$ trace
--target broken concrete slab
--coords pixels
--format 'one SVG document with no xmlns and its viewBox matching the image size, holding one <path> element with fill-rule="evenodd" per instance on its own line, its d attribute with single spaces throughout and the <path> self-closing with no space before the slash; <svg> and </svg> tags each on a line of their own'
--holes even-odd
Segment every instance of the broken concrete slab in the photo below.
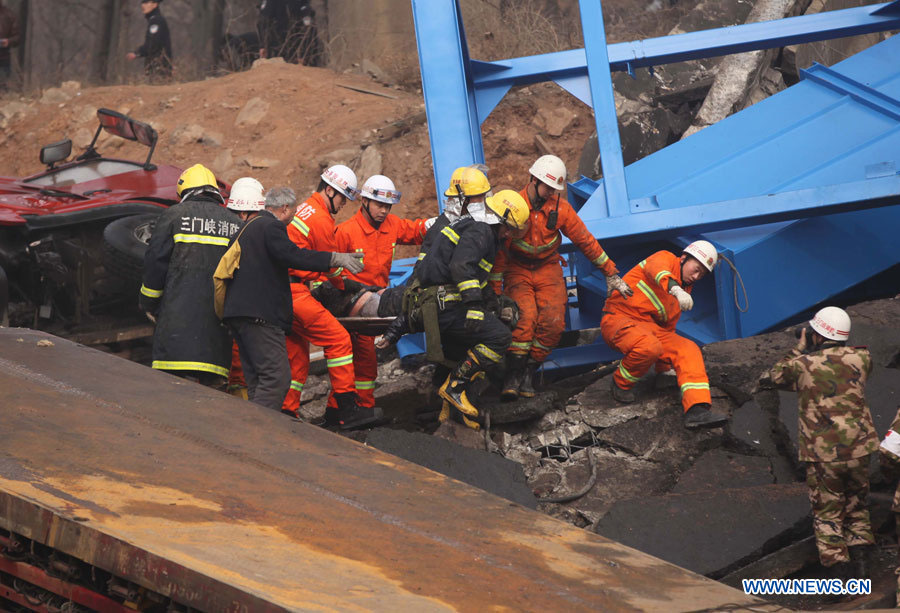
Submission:
<svg viewBox="0 0 900 613">
<path fill-rule="evenodd" d="M 672 398 L 668 395 L 655 392 L 651 382 L 642 381 L 636 386 L 635 390 L 638 401 L 629 405 L 621 405 L 612 398 L 610 391 L 612 377 L 606 376 L 591 384 L 575 397 L 574 401 L 581 413 L 580 419 L 595 428 L 606 428 L 632 419 L 636 417 L 653 418 L 672 406 Z M 572 418 L 579 419 L 579 415 Z"/>
<path fill-rule="evenodd" d="M 766 457 L 770 465 L 770 469 L 776 483 L 789 483 L 797 481 L 798 476 L 795 470 L 795 464 L 783 456 L 778 447 L 775 429 L 775 421 L 772 413 L 763 409 L 755 399 L 744 404 L 733 412 L 731 421 L 728 428 L 729 439 L 727 445 L 740 451 Z"/>
<path fill-rule="evenodd" d="M 770 484 L 775 481 L 767 457 L 743 455 L 717 448 L 706 452 L 699 457 L 690 468 L 680 475 L 676 484 L 671 493 L 687 493 L 749 487 Z"/>
<path fill-rule="evenodd" d="M 597 523 L 596 530 L 599 534 L 704 575 L 715 577 L 721 576 L 810 533 L 809 504 L 806 486 L 802 484 L 772 485 L 684 494 L 671 494 L 620 501 Z"/>
<path fill-rule="evenodd" d="M 757 390 L 760 376 L 767 371 L 779 360 L 789 353 L 797 341 L 788 329 L 763 335 L 712 343 L 701 348 L 710 384 L 726 391 L 739 406 L 750 401 Z"/>
<path fill-rule="evenodd" d="M 378 428 L 368 433 L 365 440 L 366 444 L 404 459 L 530 508 L 536 508 L 537 503 L 520 465 L 497 455 L 460 446 L 441 438 L 420 433 Z"/>
<path fill-rule="evenodd" d="M 533 398 L 520 398 L 510 402 L 502 402 L 498 398 L 489 400 L 482 396 L 480 407 L 491 415 L 491 424 L 505 424 L 525 421 L 541 417 L 558 408 L 560 404 L 560 399 L 557 393 L 552 391 L 537 392 Z"/>
</svg>

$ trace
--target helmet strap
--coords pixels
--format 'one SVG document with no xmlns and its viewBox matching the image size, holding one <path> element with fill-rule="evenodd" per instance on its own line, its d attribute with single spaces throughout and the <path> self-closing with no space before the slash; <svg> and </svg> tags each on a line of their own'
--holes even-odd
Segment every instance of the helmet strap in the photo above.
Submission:
<svg viewBox="0 0 900 613">
<path fill-rule="evenodd" d="M 543 206 L 547 199 L 541 196 L 538 190 L 540 180 L 532 175 L 530 184 L 534 193 L 534 197 L 530 199 L 534 209 L 539 211 Z"/>
<path fill-rule="evenodd" d="M 382 223 L 375 220 L 370 211 L 369 206 L 371 200 L 368 198 L 363 198 L 363 202 L 361 203 L 361 207 L 365 212 L 368 221 L 373 228 L 378 229 Z"/>
<path fill-rule="evenodd" d="M 337 210 L 334 204 L 334 197 L 338 191 L 334 187 L 330 186 L 326 186 L 325 191 L 325 195 L 328 201 L 328 207 L 331 215 L 337 215 Z M 329 196 L 329 190 L 331 190 L 331 194 Z"/>
</svg>

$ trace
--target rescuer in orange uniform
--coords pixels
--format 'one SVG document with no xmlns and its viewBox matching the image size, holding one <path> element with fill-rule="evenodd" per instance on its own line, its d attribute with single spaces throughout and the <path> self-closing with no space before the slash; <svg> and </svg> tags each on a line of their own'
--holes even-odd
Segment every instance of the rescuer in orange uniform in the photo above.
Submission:
<svg viewBox="0 0 900 613">
<path fill-rule="evenodd" d="M 717 426 L 727 421 L 727 417 L 711 411 L 711 398 L 708 379 L 700 349 L 694 342 L 677 334 L 675 328 L 682 311 L 693 308 L 693 299 L 690 294 L 693 284 L 712 272 L 717 261 L 717 252 L 711 243 L 701 240 L 689 244 L 680 256 L 667 251 L 658 251 L 641 262 L 625 275 L 624 281 L 638 290 L 630 297 L 609 294 L 605 303 L 601 323 L 601 334 L 608 345 L 625 354 L 613 378 L 612 392 L 615 399 L 623 404 L 635 401 L 634 384 L 655 365 L 658 372 L 674 369 L 681 392 L 685 427 L 692 428 Z"/>
<path fill-rule="evenodd" d="M 325 307 L 313 297 L 310 291 L 310 284 L 329 281 L 343 290 L 342 269 L 337 267 L 326 274 L 295 270 L 290 270 L 293 308 L 293 327 L 286 340 L 292 375 L 291 385 L 282 408 L 283 412 L 298 416 L 300 396 L 309 371 L 309 342 L 323 347 L 336 405 L 326 409 L 325 425 L 347 429 L 367 425 L 380 419 L 381 411 L 374 408 L 359 406 L 354 384 L 353 351 L 349 333 Z M 335 251 L 334 216 L 348 200 L 355 199 L 357 188 L 356 176 L 350 168 L 338 164 L 324 171 L 317 191 L 299 206 L 288 228 L 288 235 L 298 247 L 316 250 Z"/>
<path fill-rule="evenodd" d="M 633 291 L 618 275 L 615 265 L 586 227 L 570 204 L 559 196 L 565 185 L 566 169 L 562 159 L 552 155 L 544 155 L 536 160 L 530 169 L 529 183 L 520 193 L 528 203 L 531 212 L 529 228 L 524 237 L 507 239 L 498 254 L 490 279 L 499 293 L 501 280 L 503 292 L 518 304 L 520 318 L 512 336 L 512 341 L 507 356 L 507 373 L 501 394 L 504 399 L 534 396 L 533 376 L 536 369 L 557 345 L 564 329 L 567 298 L 564 276 L 558 251 L 561 241 L 560 233 L 565 234 L 606 277 L 608 290 L 630 295 Z"/>
<path fill-rule="evenodd" d="M 391 207 L 400 200 L 401 194 L 389 178 L 382 175 L 374 175 L 367 180 L 360 191 L 361 207 L 355 215 L 338 226 L 335 235 L 336 244 L 344 247 L 347 252 L 363 252 L 364 271 L 356 274 L 345 274 L 348 278 L 369 286 L 387 287 L 396 244 L 415 245 L 421 244 L 427 231 L 425 219 L 410 220 L 401 218 L 390 213 Z M 351 333 L 356 390 L 359 404 L 364 407 L 375 407 L 374 391 L 377 374 L 377 361 L 373 336 Z M 335 402 L 333 396 L 329 401 L 330 406 Z"/>
</svg>

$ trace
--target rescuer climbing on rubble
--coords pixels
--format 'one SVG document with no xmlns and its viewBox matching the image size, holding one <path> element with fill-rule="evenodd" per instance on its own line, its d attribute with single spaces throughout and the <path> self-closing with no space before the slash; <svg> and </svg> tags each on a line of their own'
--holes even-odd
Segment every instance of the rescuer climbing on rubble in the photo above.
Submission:
<svg viewBox="0 0 900 613">
<path fill-rule="evenodd" d="M 240 220 L 236 214 L 222 206 L 224 202 L 213 173 L 199 163 L 182 172 L 175 190 L 181 201 L 160 214 L 145 254 L 140 307 L 156 325 L 153 338 L 152 367 L 214 386 L 222 384 L 229 371 L 232 342 L 227 330 L 222 327 L 213 309 L 213 289 L 210 279 L 231 238 L 240 227 Z"/>
<path fill-rule="evenodd" d="M 475 206 L 478 202 L 470 201 L 468 213 L 443 228 L 430 248 L 418 262 L 403 298 L 404 310 L 380 340 L 379 346 L 386 346 L 406 331 L 424 331 L 426 335 L 426 355 L 430 360 L 454 366 L 438 393 L 446 403 L 441 415 L 442 422 L 451 417 L 477 430 L 484 417 L 468 398 L 466 386 L 481 373 L 500 363 L 511 339 L 509 328 L 487 308 L 486 303 L 497 299 L 487 281 L 499 243 L 510 231 L 520 235 L 528 228 L 528 208 L 523 198 L 513 190 L 505 190 L 484 199 L 484 207 Z"/>
<path fill-rule="evenodd" d="M 544 155 L 537 159 L 529 170 L 529 183 L 519 192 L 530 208 L 530 227 L 523 237 L 506 239 L 499 251 L 491 279 L 498 294 L 502 284 L 503 292 L 518 304 L 520 315 L 507 356 L 507 371 L 501 395 L 506 399 L 534 396 L 533 377 L 536 370 L 558 344 L 565 327 L 565 314 L 567 302 L 566 286 L 559 251 L 562 234 L 569 238 L 604 275 L 609 289 L 630 296 L 633 290 L 618 275 L 614 264 L 597 241 L 589 232 L 571 205 L 560 195 L 565 186 L 566 170 L 564 162 L 556 156 Z"/>
<path fill-rule="evenodd" d="M 609 294 L 604 305 L 600 329 L 603 338 L 608 345 L 624 354 L 612 381 L 612 394 L 617 401 L 625 404 L 635 402 L 634 385 L 653 365 L 660 374 L 674 368 L 681 394 L 685 428 L 715 427 L 727 422 L 727 416 L 711 411 L 711 394 L 701 351 L 694 342 L 677 334 L 675 329 L 682 312 L 693 308 L 692 285 L 714 270 L 719 255 L 711 243 L 701 240 L 688 245 L 680 256 L 664 250 L 654 253 L 629 271 L 624 277 L 624 283 L 637 289 L 632 295 Z"/>
<path fill-rule="evenodd" d="M 248 208 L 244 215 L 247 220 L 232 240 L 212 275 L 215 292 L 215 312 L 230 328 L 238 344 L 244 373 L 247 381 L 249 399 L 265 407 L 280 411 L 291 380 L 291 372 L 286 350 L 285 335 L 293 325 L 291 290 L 288 272 L 315 270 L 324 272 L 341 266 L 358 273 L 363 266 L 355 254 L 320 252 L 297 247 L 287 236 L 286 226 L 292 219 L 297 208 L 296 196 L 291 188 L 274 188 L 266 194 L 264 206 L 258 213 Z"/>
<path fill-rule="evenodd" d="M 870 454 L 878 448 L 879 443 L 865 395 L 865 384 L 874 364 L 867 348 L 846 346 L 851 327 L 850 316 L 842 309 L 831 306 L 820 309 L 799 334 L 799 339 L 795 348 L 769 371 L 768 376 L 775 386 L 796 391 L 798 395 L 798 444 L 799 460 L 805 463 L 817 547 L 821 564 L 831 568 L 835 578 L 865 577 L 863 563 L 874 537 L 866 503 L 869 486 Z"/>
<path fill-rule="evenodd" d="M 292 374 L 290 388 L 283 405 L 283 412 L 298 416 L 301 392 L 309 371 L 309 343 L 323 347 L 335 402 L 325 411 L 325 425 L 348 429 L 373 423 L 382 417 L 381 411 L 373 406 L 360 406 L 356 392 L 353 362 L 353 349 L 349 333 L 310 293 L 311 287 L 322 282 L 330 282 L 343 289 L 342 268 L 338 267 L 325 274 L 296 270 L 291 272 L 291 285 L 294 319 L 293 329 L 287 338 L 287 348 L 290 359 Z M 323 251 L 340 251 L 336 246 L 334 216 L 348 201 L 355 199 L 357 192 L 357 178 L 351 169 L 343 165 L 335 165 L 323 171 L 317 191 L 298 207 L 288 229 L 288 235 L 298 247 Z"/>
<path fill-rule="evenodd" d="M 366 180 L 360 192 L 361 206 L 355 215 L 338 226 L 335 235 L 336 244 L 340 251 L 363 253 L 364 270 L 356 274 L 346 274 L 347 278 L 368 286 L 387 287 L 392 262 L 396 245 L 421 245 L 426 232 L 425 219 L 410 220 L 401 218 L 390 213 L 392 206 L 399 202 L 401 194 L 390 179 L 383 175 L 374 175 Z M 375 407 L 374 387 L 377 374 L 377 361 L 374 342 L 376 337 L 355 333 L 351 334 L 356 390 L 359 404 L 365 407 Z M 328 402 L 328 406 L 335 407 L 335 400 L 333 395 Z"/>
</svg>

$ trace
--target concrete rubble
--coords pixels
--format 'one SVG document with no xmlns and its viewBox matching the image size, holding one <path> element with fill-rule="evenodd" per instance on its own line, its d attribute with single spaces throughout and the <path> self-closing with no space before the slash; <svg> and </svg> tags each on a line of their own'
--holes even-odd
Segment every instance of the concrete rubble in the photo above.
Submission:
<svg viewBox="0 0 900 613">
<path fill-rule="evenodd" d="M 703 347 L 715 409 L 733 416 L 727 427 L 690 431 L 682 426 L 682 409 L 671 377 L 648 376 L 637 385 L 638 402 L 624 407 L 611 399 L 609 368 L 545 384 L 534 399 L 503 404 L 490 389 L 482 394 L 480 404 L 493 415 L 488 436 L 455 424 L 436 425 L 440 403 L 433 384 L 434 368 L 419 361 L 389 360 L 380 366 L 376 399 L 393 421 L 390 427 L 416 431 L 411 433 L 380 429 L 357 439 L 525 505 L 520 496 L 523 478 L 540 510 L 716 579 L 812 535 L 805 476 L 795 453 L 797 410 L 795 395 L 761 387 L 759 377 L 797 342 L 789 328 L 754 337 L 711 344 Z M 900 298 L 868 302 L 847 308 L 854 322 L 850 343 L 868 344 L 876 362 L 876 374 L 870 381 L 868 398 L 879 434 L 883 435 L 900 404 L 900 329 Z M 312 376 L 304 391 L 304 410 L 317 402 L 323 409 L 328 380 Z M 874 480 L 873 487 L 892 491 L 893 485 Z"/>
</svg>

